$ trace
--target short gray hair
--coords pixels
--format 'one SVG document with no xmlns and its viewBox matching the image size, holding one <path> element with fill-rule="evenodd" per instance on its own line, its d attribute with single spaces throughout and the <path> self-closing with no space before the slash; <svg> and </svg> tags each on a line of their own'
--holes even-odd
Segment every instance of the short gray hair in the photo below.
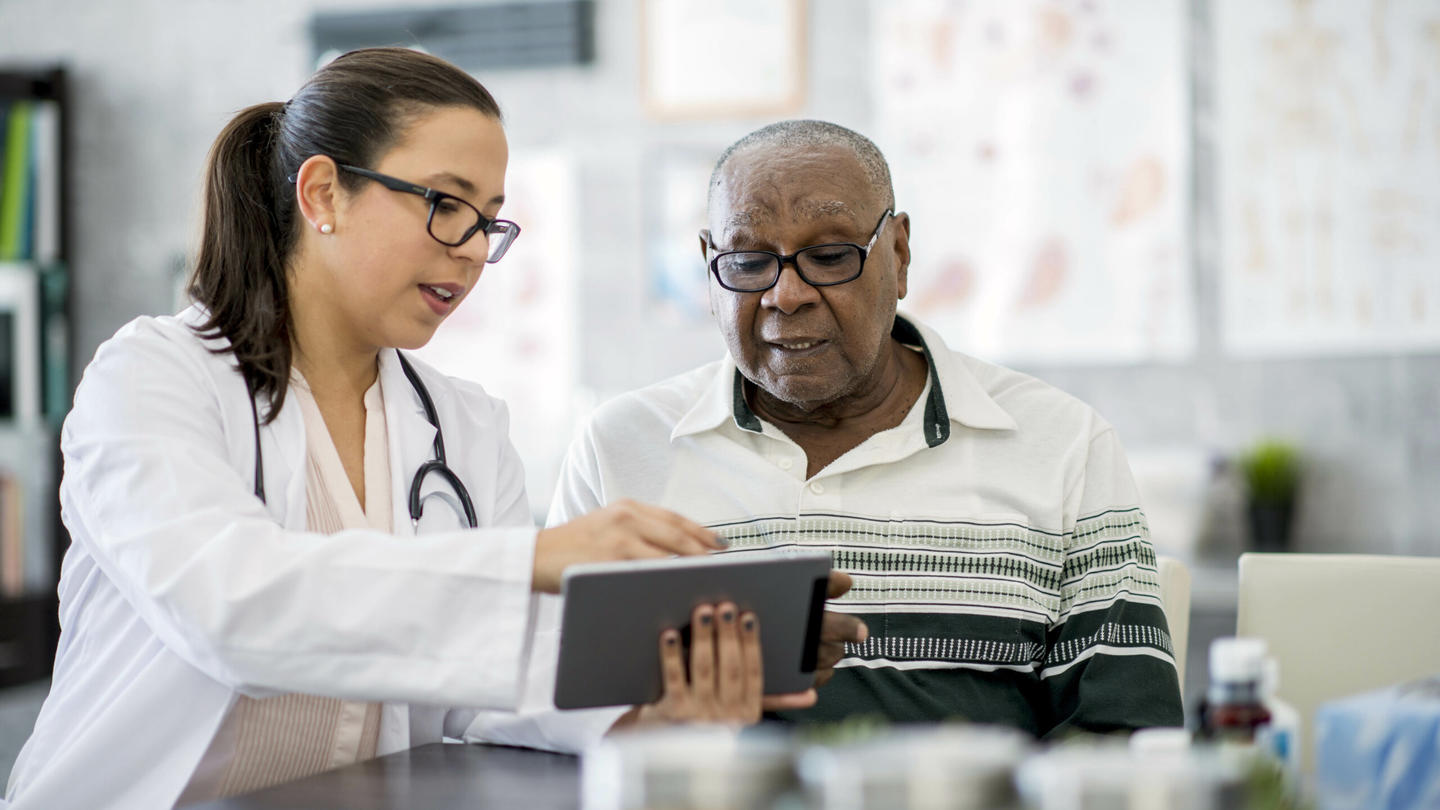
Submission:
<svg viewBox="0 0 1440 810">
<path fill-rule="evenodd" d="M 887 162 L 881 152 L 871 140 L 855 131 L 827 121 L 803 119 L 776 122 L 747 134 L 722 152 L 712 172 L 707 193 L 707 208 L 709 207 L 725 166 L 736 154 L 756 148 L 799 149 L 814 149 L 832 147 L 842 147 L 851 151 L 861 164 L 873 188 L 882 196 L 885 206 L 890 209 L 895 207 L 893 186 Z"/>
</svg>

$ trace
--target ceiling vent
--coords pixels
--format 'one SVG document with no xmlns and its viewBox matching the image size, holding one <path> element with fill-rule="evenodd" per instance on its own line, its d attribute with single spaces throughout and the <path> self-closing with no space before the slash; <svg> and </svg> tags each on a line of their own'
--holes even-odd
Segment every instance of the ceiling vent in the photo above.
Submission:
<svg viewBox="0 0 1440 810">
<path fill-rule="evenodd" d="M 312 21 L 311 32 L 317 61 L 357 48 L 390 45 L 420 48 L 473 73 L 511 68 L 536 68 L 588 64 L 594 60 L 594 0 L 544 0 L 540 2 L 511 2 L 443 8 L 429 8 L 357 13 L 318 13 Z"/>
</svg>

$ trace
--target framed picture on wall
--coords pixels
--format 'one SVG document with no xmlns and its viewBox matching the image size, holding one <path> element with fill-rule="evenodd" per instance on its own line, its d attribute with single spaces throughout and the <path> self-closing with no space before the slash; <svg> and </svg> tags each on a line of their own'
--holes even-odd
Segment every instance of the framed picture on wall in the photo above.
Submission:
<svg viewBox="0 0 1440 810">
<path fill-rule="evenodd" d="M 782 115 L 797 111 L 804 102 L 807 59 L 806 11 L 805 0 L 732 0 L 721 4 L 710 0 L 640 0 L 642 94 L 648 114 L 661 120 Z"/>
<path fill-rule="evenodd" d="M 17 424 L 30 424 L 38 420 L 40 411 L 39 297 L 37 272 L 30 266 L 17 264 L 0 264 L 0 423 Z"/>
</svg>

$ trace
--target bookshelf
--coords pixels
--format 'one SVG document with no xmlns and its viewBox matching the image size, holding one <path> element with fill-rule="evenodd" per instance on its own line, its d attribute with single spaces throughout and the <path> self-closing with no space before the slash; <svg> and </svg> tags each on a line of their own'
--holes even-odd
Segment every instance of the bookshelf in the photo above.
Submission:
<svg viewBox="0 0 1440 810">
<path fill-rule="evenodd" d="M 20 67 L 0 65 L 0 688 L 46 677 L 50 672 L 59 631 L 56 589 L 61 559 L 68 539 L 60 520 L 58 498 L 60 462 L 58 431 L 72 398 L 70 343 L 68 157 L 70 101 L 63 67 Z"/>
</svg>

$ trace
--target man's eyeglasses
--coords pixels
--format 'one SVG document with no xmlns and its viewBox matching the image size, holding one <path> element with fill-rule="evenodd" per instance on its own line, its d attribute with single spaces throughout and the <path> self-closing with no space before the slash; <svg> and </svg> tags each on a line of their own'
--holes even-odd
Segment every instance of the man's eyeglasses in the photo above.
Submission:
<svg viewBox="0 0 1440 810">
<path fill-rule="evenodd" d="M 520 226 L 509 220 L 488 218 L 467 201 L 453 195 L 356 166 L 337 164 L 343 170 L 376 181 L 388 189 L 420 196 L 431 203 L 426 227 L 430 236 L 442 244 L 453 247 L 462 245 L 478 233 L 484 233 L 488 243 L 487 263 L 499 262 L 521 231 Z"/>
<path fill-rule="evenodd" d="M 887 209 L 882 215 L 865 247 L 852 243 L 828 243 L 809 246 L 787 255 L 766 251 L 727 251 L 716 254 L 710 262 L 710 270 L 720 285 L 730 291 L 747 293 L 766 291 L 777 284 L 785 263 L 793 263 L 801 279 L 812 286 L 833 286 L 853 281 L 861 275 L 868 253 L 873 247 L 887 219 L 893 216 L 893 209 Z"/>
</svg>

